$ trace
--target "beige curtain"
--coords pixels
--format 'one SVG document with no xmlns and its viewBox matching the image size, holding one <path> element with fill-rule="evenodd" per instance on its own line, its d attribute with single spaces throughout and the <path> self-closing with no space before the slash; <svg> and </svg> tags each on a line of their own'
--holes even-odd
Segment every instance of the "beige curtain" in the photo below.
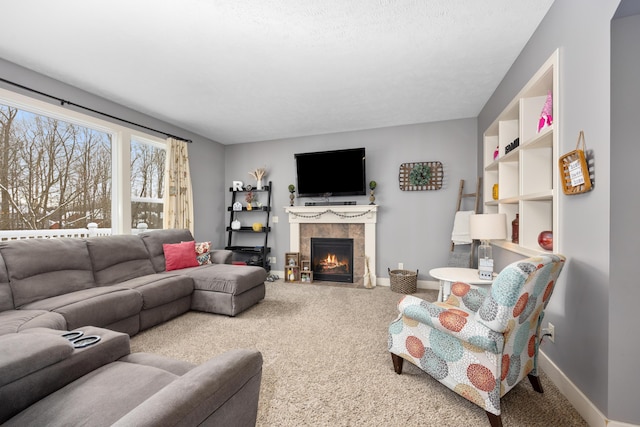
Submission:
<svg viewBox="0 0 640 427">
<path fill-rule="evenodd" d="M 167 138 L 168 145 L 166 175 L 167 181 L 164 203 L 164 229 L 189 229 L 193 235 L 194 231 L 193 220 L 193 197 L 189 167 L 187 143 L 173 138 Z"/>
</svg>

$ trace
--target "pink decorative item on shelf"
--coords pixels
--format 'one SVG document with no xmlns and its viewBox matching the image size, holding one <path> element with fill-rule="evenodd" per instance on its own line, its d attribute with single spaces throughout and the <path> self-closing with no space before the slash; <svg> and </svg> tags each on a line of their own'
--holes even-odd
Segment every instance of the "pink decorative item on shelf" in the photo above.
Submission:
<svg viewBox="0 0 640 427">
<path fill-rule="evenodd" d="M 538 134 L 545 126 L 550 126 L 553 122 L 553 100 L 551 91 L 549 91 L 544 105 L 541 113 L 538 125 Z"/>
<path fill-rule="evenodd" d="M 493 159 L 494 161 L 497 160 L 497 159 L 499 155 L 499 145 L 495 150 L 493 154 Z"/>
<path fill-rule="evenodd" d="M 539 234 L 538 238 L 538 242 L 541 247 L 546 250 L 551 251 L 553 250 L 553 232 L 551 231 L 543 231 Z"/>
</svg>

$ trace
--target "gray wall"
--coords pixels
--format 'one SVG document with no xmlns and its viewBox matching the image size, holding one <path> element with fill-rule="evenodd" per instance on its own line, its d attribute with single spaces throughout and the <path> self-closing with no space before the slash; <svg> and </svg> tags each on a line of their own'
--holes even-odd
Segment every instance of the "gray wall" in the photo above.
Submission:
<svg viewBox="0 0 640 427">
<path fill-rule="evenodd" d="M 224 181 L 224 155 L 223 146 L 218 143 L 109 101 L 89 93 L 44 76 L 0 58 L 0 75 L 5 79 L 53 96 L 148 127 L 170 133 L 194 141 L 189 145 L 190 167 L 193 180 L 194 195 L 195 237 L 200 240 L 211 240 L 219 244 L 223 243 L 224 217 L 224 200 L 218 196 L 223 191 Z M 21 89 L 0 81 L 0 87 L 57 105 L 57 101 Z M 126 126 L 120 122 L 79 109 L 73 108 L 78 111 Z M 159 137 L 165 137 L 160 134 L 155 135 Z"/>
<path fill-rule="evenodd" d="M 273 224 L 269 242 L 277 262 L 273 269 L 283 271 L 282 258 L 289 249 L 289 223 L 283 208 L 289 205 L 288 184 L 296 184 L 294 153 L 361 147 L 366 147 L 367 182 L 374 179 L 378 184 L 375 192 L 376 202 L 379 206 L 377 242 L 377 276 L 388 277 L 387 268 L 396 268 L 399 262 L 404 263 L 404 269 L 419 270 L 419 280 L 433 280 L 428 275 L 429 269 L 446 265 L 460 179 L 465 179 L 468 192 L 475 189 L 477 177 L 476 164 L 476 132 L 477 124 L 475 119 L 458 120 L 279 140 L 256 143 L 225 146 L 225 156 L 227 188 L 234 179 L 254 184 L 247 171 L 264 166 L 268 169 L 267 179 L 273 181 L 274 215 L 279 216 L 279 223 Z M 444 169 L 444 184 L 442 190 L 401 192 L 398 181 L 399 167 L 404 162 L 441 161 Z M 358 204 L 369 204 L 368 196 L 333 198 L 337 200 L 356 200 Z M 296 199 L 297 205 L 312 199 Z M 227 189 L 227 204 L 231 198 Z"/>
<path fill-rule="evenodd" d="M 559 193 L 560 222 L 559 231 L 563 244 L 559 251 L 568 256 L 568 261 L 547 311 L 545 322 L 555 323 L 556 343 L 547 342 L 542 350 L 609 419 L 640 423 L 640 408 L 636 403 L 640 388 L 631 359 L 640 349 L 635 332 L 630 333 L 632 324 L 638 326 L 631 305 L 640 295 L 640 288 L 623 284 L 633 279 L 630 272 L 614 271 L 614 267 L 631 266 L 631 252 L 625 244 L 639 229 L 629 217 L 625 226 L 613 225 L 611 205 L 622 209 L 626 214 L 637 213 L 630 209 L 637 193 L 631 173 L 621 171 L 618 164 L 611 168 L 612 155 L 634 159 L 628 148 L 633 137 L 630 121 L 626 132 L 621 131 L 619 153 L 611 139 L 610 103 L 611 20 L 618 6 L 619 0 L 587 1 L 557 0 L 478 118 L 478 153 L 481 147 L 481 134 L 556 48 L 560 48 L 560 154 L 565 153 L 575 148 L 578 132 L 584 129 L 587 147 L 595 165 L 594 191 L 569 197 Z M 638 65 L 625 62 L 624 66 L 635 65 L 635 70 L 626 72 L 627 84 L 616 83 L 622 93 L 637 84 Z M 499 268 L 514 260 L 514 254 L 498 250 L 495 256 Z M 632 35 L 628 29 L 621 38 L 625 47 L 638 41 L 637 27 Z M 626 300 L 622 307 L 616 306 L 621 300 Z M 618 168 L 619 178 L 611 173 Z M 636 62 L 638 49 L 632 51 Z M 610 203 L 615 196 L 620 203 Z M 628 105 L 621 101 L 621 109 Z"/>
<path fill-rule="evenodd" d="M 640 410 L 637 405 L 639 392 L 636 355 L 640 354 L 640 339 L 635 331 L 638 327 L 637 314 L 640 291 L 638 284 L 637 268 L 632 261 L 640 238 L 640 228 L 637 221 L 640 216 L 639 189 L 635 175 L 640 157 L 640 141 L 637 124 L 640 117 L 640 86 L 637 79 L 640 74 L 640 15 L 614 20 L 612 24 L 611 117 L 611 204 L 611 232 L 609 310 L 609 403 L 609 413 L 614 414 L 616 419 L 640 424 Z M 640 6 L 640 2 L 635 2 L 636 6 Z"/>
<path fill-rule="evenodd" d="M 546 343 L 542 350 L 609 419 L 640 424 L 640 406 L 635 403 L 640 392 L 634 360 L 639 350 L 635 304 L 640 298 L 633 261 L 639 235 L 637 198 L 638 190 L 633 173 L 639 149 L 636 125 L 638 115 L 638 17 L 611 21 L 620 0 L 557 0 L 478 118 L 310 137 L 224 147 L 216 143 L 11 64 L 0 59 L 0 76 L 126 119 L 193 139 L 190 151 L 195 193 L 196 238 L 213 240 L 219 246 L 225 243 L 226 208 L 230 196 L 227 190 L 232 180 L 248 180 L 248 170 L 265 165 L 274 184 L 274 214 L 280 216 L 270 242 L 282 270 L 282 256 L 288 248 L 288 227 L 283 207 L 288 205 L 287 184 L 295 182 L 294 152 L 366 146 L 368 178 L 379 182 L 375 200 L 380 204 L 377 275 L 386 277 L 386 269 L 404 261 L 405 268 L 420 269 L 422 279 L 427 279 L 428 269 L 445 264 L 459 178 L 473 185 L 481 168 L 482 133 L 556 48 L 560 48 L 561 96 L 560 152 L 573 150 L 579 130 L 585 131 L 587 145 L 595 162 L 595 189 L 588 194 L 558 197 L 562 216 L 559 230 L 568 262 L 544 320 L 556 324 L 556 343 Z M 401 162 L 437 160 L 444 162 L 446 182 L 443 190 L 427 192 L 403 192 L 398 189 L 398 168 Z M 518 258 L 513 253 L 496 250 L 497 269 Z M 357 201 L 367 203 L 365 196 Z"/>
</svg>

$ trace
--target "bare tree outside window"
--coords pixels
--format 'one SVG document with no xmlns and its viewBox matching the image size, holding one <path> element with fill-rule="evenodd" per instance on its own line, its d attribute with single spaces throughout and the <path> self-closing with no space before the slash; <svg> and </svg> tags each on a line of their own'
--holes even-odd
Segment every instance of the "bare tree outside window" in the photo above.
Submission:
<svg viewBox="0 0 640 427">
<path fill-rule="evenodd" d="M 163 229 L 163 205 L 166 155 L 166 149 L 157 145 L 134 139 L 131 143 L 131 175 L 132 227 L 136 228 L 139 223 L 146 223 L 149 229 Z"/>
<path fill-rule="evenodd" d="M 35 230 L 55 228 L 81 228 L 94 221 L 102 228 L 111 228 L 111 203 L 112 185 L 111 158 L 112 136 L 107 133 L 0 104 L 0 230 Z"/>
</svg>

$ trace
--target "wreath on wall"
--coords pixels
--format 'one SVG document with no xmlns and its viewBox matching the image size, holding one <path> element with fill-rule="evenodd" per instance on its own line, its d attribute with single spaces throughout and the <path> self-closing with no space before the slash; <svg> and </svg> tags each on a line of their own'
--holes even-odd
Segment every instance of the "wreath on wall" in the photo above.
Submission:
<svg viewBox="0 0 640 427">
<path fill-rule="evenodd" d="M 425 164 L 419 163 L 414 166 L 410 173 L 409 178 L 409 184 L 416 186 L 422 186 L 426 185 L 430 182 L 431 176 L 431 167 Z"/>
<path fill-rule="evenodd" d="M 444 173 L 442 163 L 438 161 L 431 161 L 427 162 L 421 162 L 401 163 L 399 170 L 399 186 L 401 191 L 413 191 L 436 190 L 442 188 Z"/>
</svg>

